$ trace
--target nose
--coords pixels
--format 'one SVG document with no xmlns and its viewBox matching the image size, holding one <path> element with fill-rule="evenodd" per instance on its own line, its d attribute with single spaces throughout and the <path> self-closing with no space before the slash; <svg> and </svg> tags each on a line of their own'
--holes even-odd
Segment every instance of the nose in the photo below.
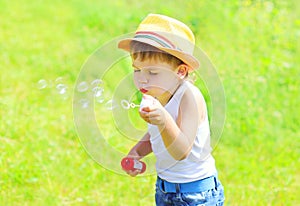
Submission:
<svg viewBox="0 0 300 206">
<path fill-rule="evenodd" d="M 139 83 L 144 84 L 145 84 L 149 81 L 148 80 L 146 76 L 142 71 L 140 75 L 139 76 L 139 80 L 138 78 Z"/>
<path fill-rule="evenodd" d="M 148 81 L 147 82 L 146 78 L 140 78 L 139 81 L 140 84 L 146 84 Z"/>
</svg>

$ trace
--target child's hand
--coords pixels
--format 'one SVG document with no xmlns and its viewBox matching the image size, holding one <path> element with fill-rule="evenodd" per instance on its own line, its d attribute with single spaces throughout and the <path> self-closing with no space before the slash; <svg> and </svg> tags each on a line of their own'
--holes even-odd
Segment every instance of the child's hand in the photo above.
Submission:
<svg viewBox="0 0 300 206">
<path fill-rule="evenodd" d="M 142 119 L 143 119 L 147 122 L 154 125 L 163 125 L 165 124 L 167 111 L 165 109 L 160 103 L 159 101 L 151 96 L 147 95 L 147 98 L 152 100 L 153 103 L 145 106 L 140 109 L 139 113 Z"/>
<path fill-rule="evenodd" d="M 126 173 L 132 177 L 134 177 L 138 175 L 138 173 L 139 175 L 141 171 L 139 170 L 130 171 L 132 170 L 128 171 L 126 171 L 124 170 Z"/>
<path fill-rule="evenodd" d="M 126 173 L 132 177 L 134 177 L 138 175 L 139 173 L 140 175 L 141 170 L 125 170 L 123 169 Z M 136 151 L 135 150 L 131 150 L 133 151 L 130 151 L 128 155 L 127 156 L 127 157 L 135 159 L 138 159 L 136 160 L 140 159 L 140 157 Z"/>
</svg>

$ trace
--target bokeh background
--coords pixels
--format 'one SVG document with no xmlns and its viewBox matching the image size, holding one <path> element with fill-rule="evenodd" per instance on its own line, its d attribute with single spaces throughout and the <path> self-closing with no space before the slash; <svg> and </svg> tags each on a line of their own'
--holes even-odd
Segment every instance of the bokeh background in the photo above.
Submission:
<svg viewBox="0 0 300 206">
<path fill-rule="evenodd" d="M 187 1 L 172 0 L 158 1 L 139 1 L 135 0 L 121 1 L 81 1 L 77 0 L 59 1 L 0 0 L 0 205 L 154 205 L 154 191 L 155 175 L 133 178 L 107 170 L 95 162 L 84 150 L 75 129 L 72 110 L 72 96 L 76 79 L 86 59 L 98 48 L 115 37 L 134 31 L 141 20 L 149 13 L 159 13 L 174 17 L 188 24 L 196 35 L 197 46 L 204 50 L 216 67 L 223 84 L 226 96 L 226 120 L 221 140 L 213 153 L 219 172 L 219 176 L 225 187 L 226 205 L 299 205 L 300 177 L 300 131 L 299 108 L 300 70 L 299 45 L 300 29 L 299 4 L 296 0 L 284 1 L 245 0 Z M 58 81 L 65 85 L 63 92 L 55 87 Z M 48 84 L 43 90 L 39 84 L 39 80 L 45 80 Z"/>
</svg>

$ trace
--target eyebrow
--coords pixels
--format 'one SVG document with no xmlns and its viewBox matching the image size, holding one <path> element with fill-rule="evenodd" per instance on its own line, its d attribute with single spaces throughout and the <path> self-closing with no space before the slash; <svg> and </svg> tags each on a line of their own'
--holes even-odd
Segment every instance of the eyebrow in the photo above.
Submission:
<svg viewBox="0 0 300 206">
<path fill-rule="evenodd" d="M 132 67 L 136 68 L 134 69 L 139 69 L 139 70 L 143 69 L 152 70 L 158 70 L 159 68 L 148 66 L 150 67 L 142 68 L 135 66 L 137 65 L 132 64 Z"/>
<path fill-rule="evenodd" d="M 140 69 L 140 68 L 133 64 L 132 63 L 132 67 L 137 68 L 135 69 Z"/>
</svg>

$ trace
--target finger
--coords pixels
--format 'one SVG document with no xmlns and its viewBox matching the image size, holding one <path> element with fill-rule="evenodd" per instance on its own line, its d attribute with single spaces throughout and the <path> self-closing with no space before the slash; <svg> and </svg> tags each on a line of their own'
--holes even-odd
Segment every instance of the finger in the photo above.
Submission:
<svg viewBox="0 0 300 206">
<path fill-rule="evenodd" d="M 136 170 L 132 171 L 127 171 L 127 175 L 128 174 L 133 177 L 137 176 L 140 172 L 140 170 Z"/>
<path fill-rule="evenodd" d="M 149 106 L 146 106 L 142 108 L 141 111 L 142 112 L 150 112 L 151 111 Z"/>
<path fill-rule="evenodd" d="M 145 120 L 149 119 L 149 117 L 148 116 L 144 114 L 140 114 L 140 117 Z"/>
<path fill-rule="evenodd" d="M 140 115 L 143 119 L 148 119 L 150 117 L 150 113 L 148 112 L 144 112 L 142 111 L 139 113 Z"/>
</svg>

